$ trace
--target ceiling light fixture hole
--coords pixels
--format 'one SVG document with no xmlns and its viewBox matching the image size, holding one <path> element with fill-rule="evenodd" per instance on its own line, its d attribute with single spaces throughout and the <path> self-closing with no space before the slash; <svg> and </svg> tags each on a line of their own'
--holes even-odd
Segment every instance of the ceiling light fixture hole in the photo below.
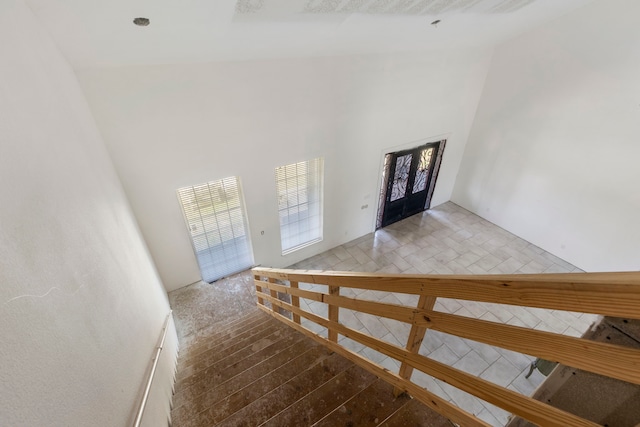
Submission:
<svg viewBox="0 0 640 427">
<path fill-rule="evenodd" d="M 147 18 L 142 17 L 138 17 L 133 20 L 133 23 L 138 26 L 147 26 L 150 24 L 150 20 Z"/>
</svg>

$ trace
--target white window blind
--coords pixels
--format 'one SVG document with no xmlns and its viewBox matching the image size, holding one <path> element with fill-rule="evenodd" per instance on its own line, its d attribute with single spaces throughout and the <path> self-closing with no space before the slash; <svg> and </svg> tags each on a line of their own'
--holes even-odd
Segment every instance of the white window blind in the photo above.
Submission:
<svg viewBox="0 0 640 427">
<path fill-rule="evenodd" d="M 323 158 L 317 158 L 312 160 L 305 161 L 276 168 L 276 179 L 281 236 L 282 251 L 283 255 L 294 251 L 300 248 L 322 240 Z"/>
<path fill-rule="evenodd" d="M 230 177 L 224 179 L 190 187 L 180 188 L 177 192 L 203 280 L 207 282 L 212 282 L 228 275 L 247 269 L 253 265 L 253 257 L 243 197 L 238 177 Z"/>
</svg>

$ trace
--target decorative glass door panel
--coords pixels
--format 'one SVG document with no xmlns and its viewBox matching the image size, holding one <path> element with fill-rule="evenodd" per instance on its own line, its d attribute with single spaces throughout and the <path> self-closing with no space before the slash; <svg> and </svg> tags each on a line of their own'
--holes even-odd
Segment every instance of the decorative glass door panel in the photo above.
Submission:
<svg viewBox="0 0 640 427">
<path fill-rule="evenodd" d="M 390 201 L 395 201 L 404 197 L 405 197 L 411 166 L 413 155 L 412 153 L 397 157 L 396 161 L 394 177 L 392 185 Z"/>
<path fill-rule="evenodd" d="M 414 194 L 425 190 L 427 186 L 427 181 L 433 153 L 435 150 L 432 146 L 431 148 L 423 149 L 420 153 L 420 158 L 413 187 L 412 194 Z"/>
<path fill-rule="evenodd" d="M 377 228 L 380 228 L 410 216 L 428 209 L 444 147 L 445 141 L 439 141 L 407 150 L 386 154 L 384 163 L 383 178 L 378 215 Z"/>
</svg>

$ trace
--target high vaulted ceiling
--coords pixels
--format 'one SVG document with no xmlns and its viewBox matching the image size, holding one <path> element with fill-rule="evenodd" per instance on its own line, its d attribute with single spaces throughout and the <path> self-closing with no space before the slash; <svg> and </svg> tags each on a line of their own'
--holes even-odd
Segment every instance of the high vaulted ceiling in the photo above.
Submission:
<svg viewBox="0 0 640 427">
<path fill-rule="evenodd" d="M 25 0 L 75 68 L 145 64 L 188 63 L 268 58 L 331 55 L 421 50 L 489 45 L 508 39 L 586 4 L 593 0 L 107 0 Z M 146 27 L 135 26 L 132 22 L 135 17 L 148 17 L 152 23 Z"/>
</svg>

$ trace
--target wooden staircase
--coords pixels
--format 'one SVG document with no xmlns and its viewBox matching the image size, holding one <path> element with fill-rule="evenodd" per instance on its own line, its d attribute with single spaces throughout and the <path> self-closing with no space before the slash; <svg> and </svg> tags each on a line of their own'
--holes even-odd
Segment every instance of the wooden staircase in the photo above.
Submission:
<svg viewBox="0 0 640 427">
<path fill-rule="evenodd" d="M 451 427 L 451 423 L 440 415 L 405 394 L 394 398 L 393 387 L 372 374 L 257 309 L 239 320 L 229 322 L 211 331 L 189 347 L 182 349 L 179 360 L 172 414 L 172 427 L 221 426 L 322 426 L 326 427 L 347 426 L 418 426 Z"/>
</svg>

